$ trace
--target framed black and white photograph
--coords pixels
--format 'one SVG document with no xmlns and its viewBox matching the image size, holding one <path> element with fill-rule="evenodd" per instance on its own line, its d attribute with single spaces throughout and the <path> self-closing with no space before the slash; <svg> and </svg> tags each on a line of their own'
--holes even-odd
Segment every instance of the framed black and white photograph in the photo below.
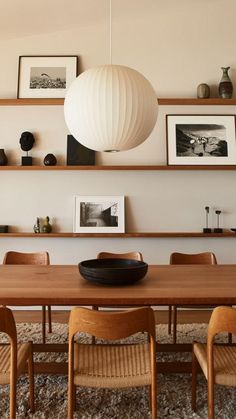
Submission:
<svg viewBox="0 0 236 419">
<path fill-rule="evenodd" d="M 17 98 L 64 98 L 67 90 L 73 80 L 77 77 L 78 67 L 78 56 L 19 56 L 18 81 Z"/>
<path fill-rule="evenodd" d="M 232 165 L 236 164 L 236 149 L 235 126 L 235 115 L 166 115 L 167 141 L 167 161 L 168 165 Z"/>
<path fill-rule="evenodd" d="M 74 221 L 73 231 L 76 233 L 83 232 L 88 233 L 122 233 L 125 231 L 124 208 L 124 196 L 79 196 L 75 196 Z"/>
</svg>

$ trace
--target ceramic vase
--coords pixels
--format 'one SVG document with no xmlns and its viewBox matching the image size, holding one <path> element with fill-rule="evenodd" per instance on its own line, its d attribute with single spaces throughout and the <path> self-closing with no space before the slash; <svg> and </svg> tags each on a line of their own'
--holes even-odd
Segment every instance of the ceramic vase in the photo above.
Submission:
<svg viewBox="0 0 236 419">
<path fill-rule="evenodd" d="M 57 164 L 57 160 L 55 156 L 52 154 L 50 153 L 46 155 L 44 159 L 44 165 L 49 166 L 55 165 Z"/>
<path fill-rule="evenodd" d="M 210 88 L 208 84 L 204 83 L 203 83 L 199 85 L 198 84 L 197 91 L 197 97 L 200 98 L 209 98 L 210 96 Z"/>
<path fill-rule="evenodd" d="M 0 166 L 2 166 L 7 165 L 8 161 L 7 157 L 4 151 L 4 149 L 0 149 Z"/>
<path fill-rule="evenodd" d="M 228 69 L 229 71 L 230 67 L 221 67 L 223 74 L 219 84 L 219 94 L 220 98 L 226 99 L 230 99 L 232 97 L 233 91 L 233 87 L 232 83 L 228 74 Z"/>
</svg>

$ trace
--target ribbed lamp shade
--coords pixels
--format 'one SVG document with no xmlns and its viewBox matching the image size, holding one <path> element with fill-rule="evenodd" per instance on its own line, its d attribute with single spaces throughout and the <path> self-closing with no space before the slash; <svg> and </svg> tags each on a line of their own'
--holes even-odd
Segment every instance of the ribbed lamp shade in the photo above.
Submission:
<svg viewBox="0 0 236 419">
<path fill-rule="evenodd" d="M 87 70 L 77 77 L 70 86 L 66 95 L 64 107 L 65 120 L 70 132 L 80 143 L 89 148 L 98 151 L 118 151 L 131 149 L 137 146 L 143 142 L 148 138 L 156 123 L 158 109 L 157 98 L 153 88 L 147 79 L 137 71 L 127 67 L 118 65 L 106 65 Z"/>
</svg>

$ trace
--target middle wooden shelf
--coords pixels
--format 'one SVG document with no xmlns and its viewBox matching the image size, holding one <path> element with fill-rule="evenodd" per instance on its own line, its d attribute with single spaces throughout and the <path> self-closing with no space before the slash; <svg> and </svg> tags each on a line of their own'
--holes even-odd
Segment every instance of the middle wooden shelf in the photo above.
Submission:
<svg viewBox="0 0 236 419">
<path fill-rule="evenodd" d="M 71 232 L 45 233 L 21 232 L 4 233 L 0 233 L 0 237 L 9 238 L 13 237 L 17 238 L 28 238 L 26 237 L 35 238 L 97 238 L 159 238 L 177 238 L 181 237 L 186 238 L 192 238 L 196 237 L 203 238 L 212 238 L 210 237 L 219 238 L 225 238 L 227 237 L 236 238 L 236 233 L 235 233 L 228 230 L 222 233 L 213 233 L 191 232 L 137 232 L 115 233 L 75 233 Z"/>
</svg>

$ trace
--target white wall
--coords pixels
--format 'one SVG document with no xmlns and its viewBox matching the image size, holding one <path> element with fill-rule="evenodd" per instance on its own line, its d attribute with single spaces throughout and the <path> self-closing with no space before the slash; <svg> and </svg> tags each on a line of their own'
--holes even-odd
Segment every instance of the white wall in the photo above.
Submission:
<svg viewBox="0 0 236 419">
<path fill-rule="evenodd" d="M 49 215 L 57 231 L 72 231 L 73 195 L 126 195 L 126 231 L 201 231 L 205 222 L 204 207 L 220 208 L 223 212 L 221 221 L 224 228 L 236 227 L 235 172 L 211 171 L 174 171 L 160 172 L 144 171 L 85 172 L 81 171 L 35 172 L 1 171 L 0 176 L 0 224 L 9 224 L 12 231 L 32 231 L 37 216 L 42 217 Z M 150 0 L 139 0 L 131 15 L 115 17 L 117 2 L 113 12 L 113 62 L 130 66 L 143 73 L 152 82 L 158 97 L 196 97 L 197 84 L 207 82 L 214 93 L 221 77 L 221 66 L 231 66 L 230 76 L 236 88 L 236 57 L 235 53 L 236 37 L 235 21 L 236 5 L 234 1 L 212 0 L 195 2 L 187 0 L 174 1 Z M 141 250 L 147 263 L 168 263 L 170 253 L 176 250 L 190 252 L 209 250 L 215 251 L 220 263 L 235 263 L 235 239 L 198 238 L 194 239 L 92 239 L 0 238 L 0 261 L 7 250 L 33 251 L 47 249 L 50 253 L 52 263 L 76 263 L 83 259 L 96 257 L 97 252 L 103 250 L 117 251 Z M 80 71 L 95 65 L 109 63 L 108 26 L 101 23 L 72 30 L 0 42 L 1 69 L 0 76 L 0 98 L 16 98 L 18 55 L 57 55 L 70 54 L 80 56 Z M 32 153 L 36 163 L 42 163 L 44 156 L 51 151 L 62 165 L 65 161 L 67 129 L 64 122 L 63 108 L 59 106 L 0 107 L 0 148 L 4 148 L 9 158 L 9 164 L 20 164 L 21 153 L 19 139 L 22 132 L 27 130 L 34 133 L 36 140 Z M 149 139 L 142 145 L 133 150 L 116 154 L 97 154 L 97 164 L 166 164 L 165 113 L 197 114 L 235 114 L 235 107 L 160 107 L 157 125 Z M 210 224 L 215 227 L 215 218 Z"/>
</svg>

